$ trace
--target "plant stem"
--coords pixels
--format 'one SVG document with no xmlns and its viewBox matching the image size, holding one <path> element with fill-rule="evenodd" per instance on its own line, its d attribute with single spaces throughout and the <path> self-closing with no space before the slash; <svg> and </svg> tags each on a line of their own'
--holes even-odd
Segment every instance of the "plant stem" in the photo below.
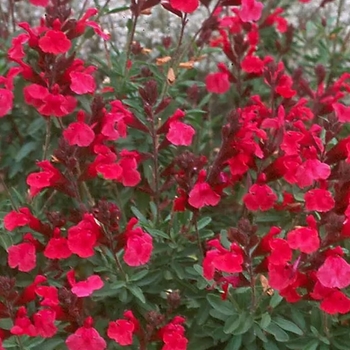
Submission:
<svg viewBox="0 0 350 350">
<path fill-rule="evenodd" d="M 198 228 L 197 222 L 198 216 L 198 212 L 195 212 L 193 217 L 193 221 L 195 229 L 196 236 L 197 240 L 198 247 L 200 254 L 201 259 L 203 259 L 204 255 L 202 244 Z"/>
<path fill-rule="evenodd" d="M 5 180 L 4 180 L 2 175 L 0 175 L 0 180 L 1 184 L 3 187 L 8 196 L 12 206 L 14 210 L 18 211 L 18 208 L 8 187 L 5 182 Z"/>
<path fill-rule="evenodd" d="M 152 114 L 150 117 L 150 122 L 151 126 L 150 129 L 152 141 L 153 153 L 153 160 L 154 172 L 153 170 L 154 185 L 155 201 L 157 210 L 156 219 L 156 223 L 158 223 L 160 214 L 160 191 L 159 180 L 160 182 L 159 175 L 159 165 L 158 158 L 159 154 L 158 149 L 158 141 L 157 128 L 156 123 L 155 116 L 152 109 Z"/>
<path fill-rule="evenodd" d="M 50 141 L 51 135 L 51 131 L 52 119 L 50 116 L 47 120 L 46 128 L 46 132 L 45 141 L 43 152 L 43 160 L 45 160 L 47 158 Z"/>
</svg>

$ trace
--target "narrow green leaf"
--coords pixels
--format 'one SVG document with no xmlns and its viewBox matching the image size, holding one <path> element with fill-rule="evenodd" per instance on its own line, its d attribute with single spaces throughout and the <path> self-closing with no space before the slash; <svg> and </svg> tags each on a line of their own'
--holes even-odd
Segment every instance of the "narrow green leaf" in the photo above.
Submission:
<svg viewBox="0 0 350 350">
<path fill-rule="evenodd" d="M 233 336 L 225 348 L 225 350 L 239 350 L 241 349 L 242 341 L 242 336 L 240 335 L 236 336 Z"/>
<path fill-rule="evenodd" d="M 207 226 L 208 225 L 209 225 L 212 220 L 212 218 L 210 217 L 205 217 L 201 218 L 197 223 L 197 227 L 199 231 L 200 230 Z"/>
<path fill-rule="evenodd" d="M 287 333 L 283 330 L 276 324 L 272 322 L 271 322 L 269 326 L 266 328 L 266 332 L 267 332 L 273 335 L 276 340 L 281 342 L 285 342 L 289 340 L 289 337 Z"/>
<path fill-rule="evenodd" d="M 262 329 L 266 329 L 269 325 L 271 322 L 271 317 L 269 313 L 267 312 L 265 312 L 262 316 L 262 318 L 260 322 L 260 326 Z"/>
<path fill-rule="evenodd" d="M 294 323 L 279 316 L 273 318 L 273 322 L 275 322 L 278 326 L 287 331 L 294 333 L 298 335 L 303 335 L 304 332 L 295 324 Z"/>
<path fill-rule="evenodd" d="M 315 339 L 312 340 L 305 345 L 302 349 L 303 350 L 316 350 L 318 348 L 319 344 L 319 340 Z"/>
<path fill-rule="evenodd" d="M 127 288 L 133 295 L 143 303 L 146 303 L 146 300 L 144 295 L 142 291 L 138 286 L 132 285 L 128 285 Z"/>
<path fill-rule="evenodd" d="M 226 334 L 232 334 L 234 330 L 235 330 L 240 326 L 241 322 L 244 322 L 244 319 L 241 318 L 241 314 L 240 317 L 237 317 L 237 315 L 233 315 L 226 319 L 223 331 Z"/>
<path fill-rule="evenodd" d="M 149 226 L 146 226 L 144 227 L 146 231 L 154 237 L 160 237 L 162 238 L 169 239 L 169 236 L 164 232 L 160 230 L 148 227 Z"/>
<path fill-rule="evenodd" d="M 274 308 L 280 304 L 280 303 L 283 299 L 284 298 L 280 296 L 276 290 L 274 294 L 272 297 L 271 297 L 269 305 L 270 305 L 270 307 Z"/>
<path fill-rule="evenodd" d="M 230 316 L 236 313 L 233 306 L 229 301 L 220 299 L 220 296 L 213 294 L 209 294 L 208 296 L 207 294 L 207 299 L 210 304 L 216 311 L 220 312 L 225 315 Z"/>
</svg>

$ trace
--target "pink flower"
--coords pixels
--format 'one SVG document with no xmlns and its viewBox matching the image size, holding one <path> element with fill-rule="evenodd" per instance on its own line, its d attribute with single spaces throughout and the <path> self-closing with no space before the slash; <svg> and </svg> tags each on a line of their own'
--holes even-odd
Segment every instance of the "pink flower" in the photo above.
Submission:
<svg viewBox="0 0 350 350">
<path fill-rule="evenodd" d="M 100 227 L 95 221 L 94 217 L 90 214 L 84 214 L 83 220 L 78 223 L 79 224 L 68 229 L 68 246 L 71 251 L 72 252 L 82 258 L 86 258 L 90 257 L 94 255 L 94 248 L 100 235 Z"/>
<path fill-rule="evenodd" d="M 50 259 L 65 259 L 71 256 L 73 254 L 72 253 L 68 246 L 68 242 L 67 238 L 63 237 L 60 236 L 60 231 L 57 227 L 54 231 L 53 237 L 49 240 L 45 248 L 44 252 L 44 256 Z"/>
<path fill-rule="evenodd" d="M 77 121 L 79 122 L 74 122 L 69 125 L 68 128 L 63 131 L 63 135 L 65 139 L 68 143 L 70 145 L 76 145 L 80 147 L 86 147 L 90 145 L 93 141 L 95 137 L 95 135 L 93 131 L 90 126 L 83 122 Z"/>
<path fill-rule="evenodd" d="M 82 327 L 78 328 L 76 332 L 68 337 L 65 342 L 69 350 L 81 350 L 85 349 L 94 350 L 105 350 L 107 346 L 106 342 L 100 335 L 95 328 L 92 327 L 92 318 L 88 317 L 85 321 Z"/>
<path fill-rule="evenodd" d="M 124 312 L 124 317 L 127 319 L 120 319 L 109 323 L 109 326 L 107 332 L 108 337 L 114 340 L 122 346 L 132 345 L 133 341 L 133 336 L 134 332 L 138 330 L 139 326 L 139 322 L 133 315 L 132 311 L 128 310 L 129 311 Z"/>
<path fill-rule="evenodd" d="M 187 13 L 191 13 L 195 11 L 198 8 L 199 4 L 199 0 L 170 0 L 170 6 L 179 11 Z"/>
<path fill-rule="evenodd" d="M 206 279 L 210 280 L 214 278 L 215 270 L 228 273 L 237 273 L 242 271 L 243 253 L 240 247 L 236 244 L 232 243 L 229 250 L 228 250 L 222 246 L 218 239 L 213 239 L 206 244 L 213 249 L 207 251 L 206 255 L 203 261 L 203 274 Z"/>
<path fill-rule="evenodd" d="M 14 322 L 14 326 L 10 329 L 11 334 L 18 335 L 27 335 L 31 337 L 33 337 L 37 336 L 37 331 L 35 327 L 27 315 L 27 311 L 25 307 L 21 306 L 17 311 L 15 320 Z"/>
<path fill-rule="evenodd" d="M 56 315 L 55 311 L 48 309 L 43 309 L 34 314 L 33 318 L 35 327 L 37 332 L 37 335 L 44 338 L 49 338 L 53 337 L 56 333 L 57 332 L 57 328 L 55 324 Z"/>
<path fill-rule="evenodd" d="M 145 232 L 139 227 L 133 228 L 138 222 L 136 218 L 132 218 L 127 225 L 125 232 L 126 242 L 124 258 L 125 263 L 131 266 L 138 266 L 146 264 L 149 260 L 151 256 L 153 248 L 153 241 L 152 236 Z"/>
<path fill-rule="evenodd" d="M 104 284 L 100 276 L 96 275 L 92 275 L 88 277 L 85 281 L 82 281 L 76 282 L 75 278 L 75 274 L 74 270 L 70 270 L 67 274 L 67 278 L 72 288 L 71 290 L 76 296 L 81 297 L 86 297 L 92 295 L 95 290 L 98 290 L 102 288 Z"/>
<path fill-rule="evenodd" d="M 312 211 L 325 212 L 329 211 L 334 208 L 335 204 L 335 202 L 333 198 L 331 193 L 329 191 L 322 189 L 314 189 L 307 192 L 304 197 L 305 199 L 305 206 L 307 211 Z"/>
<path fill-rule="evenodd" d="M 263 4 L 260 2 L 253 0 L 242 0 L 242 4 L 241 9 L 239 13 L 239 16 L 243 22 L 256 21 L 260 19 L 262 12 L 263 8 Z"/>
<path fill-rule="evenodd" d="M 35 6 L 39 6 L 44 7 L 48 6 L 49 0 L 29 0 L 30 3 Z"/>
<path fill-rule="evenodd" d="M 7 89 L 0 88 L 0 117 L 3 117 L 7 115 L 11 110 L 13 106 L 13 101 L 14 97 L 13 92 Z"/>
<path fill-rule="evenodd" d="M 220 201 L 221 197 L 212 189 L 208 183 L 204 182 L 200 183 L 197 183 L 190 192 L 188 201 L 191 206 L 195 208 L 199 209 L 205 206 L 216 206 Z"/>
<path fill-rule="evenodd" d="M 173 144 L 173 145 L 180 146 L 187 146 L 191 145 L 193 137 L 195 134 L 195 129 L 191 126 L 187 124 L 183 123 L 179 121 L 175 121 L 171 123 L 167 134 L 166 135 L 167 140 Z"/>
<path fill-rule="evenodd" d="M 340 289 L 348 287 L 350 284 L 350 266 L 344 259 L 339 256 L 328 256 L 322 266 L 318 270 L 316 275 L 321 284 L 326 287 L 331 288 L 340 288 Z"/>
<path fill-rule="evenodd" d="M 173 320 L 161 329 L 159 333 L 162 339 L 165 344 L 162 348 L 162 350 L 186 350 L 187 348 L 188 341 L 184 335 L 185 330 L 182 324 L 186 321 L 182 316 L 175 316 Z"/>
<path fill-rule="evenodd" d="M 36 252 L 34 244 L 31 242 L 25 242 L 17 245 L 14 245 L 8 248 L 8 263 L 11 268 L 15 268 L 18 267 L 18 270 L 24 272 L 28 272 L 34 269 L 36 265 Z"/>
<path fill-rule="evenodd" d="M 277 199 L 277 195 L 274 192 L 268 185 L 265 184 L 261 185 L 255 184 L 250 187 L 249 192 L 243 198 L 244 203 L 249 210 L 256 211 L 260 210 L 262 211 L 266 211 L 272 208 Z"/>
<path fill-rule="evenodd" d="M 294 249 L 298 249 L 302 252 L 309 254 L 315 252 L 319 248 L 320 244 L 320 240 L 316 225 L 315 219 L 311 216 L 308 216 L 307 220 L 309 225 L 308 227 L 299 227 L 294 230 L 290 231 L 287 235 L 287 240 L 290 248 Z"/>
<path fill-rule="evenodd" d="M 335 313 L 345 314 L 349 312 L 350 310 L 350 300 L 345 294 L 338 290 L 335 290 L 334 292 L 326 296 L 323 300 L 320 305 L 321 310 L 322 310 L 329 314 L 337 314 Z"/>
<path fill-rule="evenodd" d="M 69 74 L 71 79 L 71 82 L 70 87 L 72 91 L 79 95 L 85 94 L 88 93 L 94 93 L 96 89 L 96 84 L 94 79 L 89 72 L 92 69 L 88 69 L 84 72 L 76 72 L 74 71 Z"/>
<path fill-rule="evenodd" d="M 345 106 L 344 104 L 340 103 L 336 102 L 338 103 L 333 103 L 332 106 L 334 110 L 336 116 L 339 122 L 343 123 L 350 122 L 350 106 Z"/>
<path fill-rule="evenodd" d="M 212 73 L 208 74 L 205 80 L 207 90 L 212 93 L 223 94 L 227 92 L 230 88 L 230 83 L 228 74 L 224 72 L 219 72 L 215 73 Z"/>
<path fill-rule="evenodd" d="M 39 39 L 39 46 L 42 50 L 43 52 L 47 53 L 51 53 L 56 55 L 66 53 L 71 47 L 71 42 L 63 32 L 55 30 L 48 30 L 45 34 L 44 36 Z"/>
</svg>

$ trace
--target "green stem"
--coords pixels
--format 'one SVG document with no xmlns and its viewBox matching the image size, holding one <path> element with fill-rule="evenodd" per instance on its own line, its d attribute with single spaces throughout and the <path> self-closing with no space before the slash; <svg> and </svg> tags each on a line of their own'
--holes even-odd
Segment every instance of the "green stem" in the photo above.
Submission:
<svg viewBox="0 0 350 350">
<path fill-rule="evenodd" d="M 46 127 L 46 131 L 45 142 L 43 152 L 43 160 L 47 159 L 48 151 L 50 145 L 51 131 L 52 119 L 50 116 L 47 121 Z"/>
</svg>

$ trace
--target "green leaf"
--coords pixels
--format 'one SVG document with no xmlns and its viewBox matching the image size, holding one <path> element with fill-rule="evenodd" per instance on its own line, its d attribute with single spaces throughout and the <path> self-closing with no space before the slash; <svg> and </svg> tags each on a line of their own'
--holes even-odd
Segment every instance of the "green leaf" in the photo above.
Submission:
<svg viewBox="0 0 350 350">
<path fill-rule="evenodd" d="M 240 314 L 240 317 L 237 317 L 237 315 L 233 315 L 226 319 L 223 331 L 226 334 L 231 334 L 240 326 L 241 322 L 244 322 L 244 319 L 243 321 Z"/>
<path fill-rule="evenodd" d="M 279 295 L 279 294 L 276 290 L 274 294 L 272 297 L 271 297 L 269 305 L 270 305 L 270 307 L 274 308 L 278 306 L 283 299 L 283 297 Z"/>
<path fill-rule="evenodd" d="M 143 270 L 139 271 L 135 273 L 131 276 L 130 276 L 129 280 L 132 281 L 137 281 L 141 279 L 146 276 L 149 272 L 149 270 Z"/>
<path fill-rule="evenodd" d="M 207 226 L 208 225 L 209 225 L 212 220 L 212 218 L 210 217 L 206 217 L 202 218 L 198 221 L 197 226 L 198 230 L 200 230 Z"/>
<path fill-rule="evenodd" d="M 133 295 L 143 303 L 146 303 L 146 300 L 144 295 L 142 291 L 138 286 L 132 285 L 128 285 L 127 288 Z"/>
<path fill-rule="evenodd" d="M 241 349 L 242 341 L 242 336 L 240 335 L 236 336 L 233 336 L 229 342 L 228 343 L 224 350 L 239 350 Z"/>
<path fill-rule="evenodd" d="M 167 239 L 169 239 L 169 236 L 164 232 L 160 230 L 148 227 L 149 226 L 144 226 L 145 230 L 154 237 L 159 237 Z"/>
<path fill-rule="evenodd" d="M 271 317 L 269 313 L 267 312 L 265 312 L 262 316 L 262 318 L 260 322 L 260 326 L 262 329 L 266 329 L 269 325 L 271 322 Z"/>
<path fill-rule="evenodd" d="M 287 331 L 294 333 L 298 335 L 303 335 L 304 333 L 297 325 L 290 321 L 283 318 L 279 316 L 273 318 L 273 322 L 275 322 L 278 326 Z"/>
<path fill-rule="evenodd" d="M 32 141 L 30 142 L 26 142 L 21 148 L 16 155 L 14 160 L 16 161 L 14 162 L 19 162 L 23 160 L 26 157 L 33 151 L 37 149 L 37 142 Z"/>
<path fill-rule="evenodd" d="M 108 14 L 112 14 L 121 12 L 129 10 L 131 8 L 128 6 L 122 6 L 124 7 L 115 8 L 110 10 L 106 12 L 106 16 Z"/>
<path fill-rule="evenodd" d="M 4 319 L 0 319 L 0 329 L 9 330 L 13 327 L 13 322 L 11 318 L 2 318 Z"/>
<path fill-rule="evenodd" d="M 148 220 L 146 218 L 136 207 L 132 206 L 130 207 L 132 208 L 130 208 L 133 213 L 140 222 L 140 223 L 147 224 L 148 222 Z"/>
<path fill-rule="evenodd" d="M 241 321 L 239 327 L 234 330 L 233 333 L 234 335 L 244 334 L 249 331 L 252 327 L 254 323 L 254 320 L 251 314 L 247 312 L 245 312 L 240 315 L 240 317 Z"/>
<path fill-rule="evenodd" d="M 126 286 L 126 285 L 125 281 L 114 281 L 111 285 L 111 289 L 112 289 L 116 290 Z"/>
<path fill-rule="evenodd" d="M 213 294 L 209 294 L 208 296 L 207 294 L 207 299 L 210 305 L 217 311 L 223 314 L 224 315 L 230 316 L 234 314 L 235 314 L 235 310 L 233 306 L 229 301 L 220 299 L 220 296 Z"/>
<path fill-rule="evenodd" d="M 280 342 L 285 342 L 289 340 L 289 337 L 287 333 L 283 330 L 276 324 L 272 322 L 271 322 L 269 326 L 266 328 L 266 332 L 267 332 L 273 335 L 276 340 Z"/>
<path fill-rule="evenodd" d="M 261 329 L 258 324 L 254 324 L 253 329 L 254 327 L 254 332 L 257 337 L 264 342 L 267 342 L 267 338 L 263 331 Z"/>
<path fill-rule="evenodd" d="M 319 345 L 319 341 L 316 339 L 314 339 L 312 340 L 305 345 L 302 349 L 303 350 L 315 350 L 317 349 Z"/>
</svg>

